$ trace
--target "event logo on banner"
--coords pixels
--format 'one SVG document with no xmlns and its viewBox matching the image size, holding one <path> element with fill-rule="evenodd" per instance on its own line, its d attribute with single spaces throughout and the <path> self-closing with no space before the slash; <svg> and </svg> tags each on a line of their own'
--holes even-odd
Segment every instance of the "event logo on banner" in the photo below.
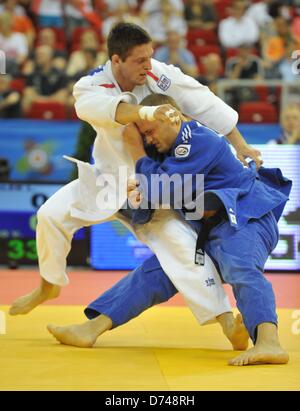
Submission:
<svg viewBox="0 0 300 411">
<path fill-rule="evenodd" d="M 10 179 L 15 180 L 52 181 L 68 181 L 72 170 L 72 164 L 61 157 L 65 154 L 74 154 L 80 125 L 79 122 L 42 121 L 38 120 L 2 120 L 1 125 L 0 148 L 1 158 L 8 160 L 10 168 Z"/>
</svg>

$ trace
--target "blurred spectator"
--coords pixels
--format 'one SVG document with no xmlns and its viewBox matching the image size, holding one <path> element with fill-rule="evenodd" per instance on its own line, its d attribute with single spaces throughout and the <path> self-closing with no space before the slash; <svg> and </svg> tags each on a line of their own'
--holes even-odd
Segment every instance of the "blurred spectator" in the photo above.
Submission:
<svg viewBox="0 0 300 411">
<path fill-rule="evenodd" d="M 54 27 L 61 28 L 64 26 L 63 13 L 62 0 L 33 0 L 31 6 L 34 13 L 37 19 L 37 23 L 39 27 Z"/>
<path fill-rule="evenodd" d="M 98 55 L 96 50 L 92 49 L 85 49 L 82 51 L 83 55 L 84 66 L 81 71 L 76 71 L 71 79 L 72 80 L 77 81 L 82 77 L 86 75 L 92 70 L 99 66 L 98 61 Z M 104 60 L 107 61 L 107 58 Z"/>
<path fill-rule="evenodd" d="M 5 0 L 1 6 L 0 10 L 0 14 L 4 12 L 9 12 L 12 16 L 12 30 L 15 32 L 19 32 L 24 34 L 27 38 L 28 44 L 30 48 L 32 48 L 35 35 L 35 32 L 33 24 L 29 17 L 26 14 L 23 8 L 19 5 L 17 0 Z"/>
<path fill-rule="evenodd" d="M 193 77 L 196 77 L 198 73 L 198 69 L 195 58 L 192 53 L 183 46 L 183 39 L 180 34 L 175 31 L 169 31 L 167 35 L 167 44 L 156 49 L 154 56 L 154 58 L 158 60 L 167 64 L 172 64 L 180 68 L 184 73 L 189 75 Z"/>
<path fill-rule="evenodd" d="M 67 32 L 69 39 L 71 39 L 74 30 L 78 27 L 86 27 L 93 26 L 95 29 L 100 31 L 102 24 L 102 19 L 98 16 L 94 10 L 92 0 L 68 0 L 63 3 L 63 10 L 66 24 Z"/>
<path fill-rule="evenodd" d="M 213 93 L 217 94 L 217 84 L 218 80 L 222 78 L 222 74 L 223 68 L 222 61 L 220 55 L 214 53 L 210 53 L 202 58 L 202 66 L 203 66 L 201 75 L 196 79 L 202 84 L 208 86 Z"/>
<path fill-rule="evenodd" d="M 118 6 L 115 6 L 113 11 L 110 16 L 106 18 L 103 22 L 102 31 L 102 35 L 106 40 L 109 34 L 109 33 L 113 26 L 120 22 L 128 22 L 136 24 L 142 27 L 144 27 L 144 25 L 142 19 L 134 13 L 133 13 L 131 8 L 124 2 L 120 2 Z"/>
<path fill-rule="evenodd" d="M 114 13 L 120 6 L 123 7 L 125 6 L 128 9 L 132 12 L 136 10 L 138 5 L 138 1 L 136 0 L 105 0 L 106 5 L 109 13 Z"/>
<path fill-rule="evenodd" d="M 56 48 L 57 38 L 57 33 L 53 29 L 49 28 L 45 28 L 39 31 L 37 42 L 37 46 L 43 46 L 41 45 L 49 46 L 53 51 L 52 67 L 61 70 L 65 70 L 67 63 L 67 56 L 65 51 L 60 50 Z M 34 52 L 32 52 L 27 60 L 24 65 L 22 72 L 23 75 L 27 76 L 33 73 L 35 69 Z"/>
<path fill-rule="evenodd" d="M 298 54 L 298 64 L 292 56 L 293 52 L 298 49 L 297 48 L 297 43 L 292 41 L 289 46 L 286 47 L 285 54 L 278 64 L 278 71 L 281 79 L 286 82 L 295 82 L 300 80 L 300 65 L 299 60 L 300 54 Z M 294 66 L 296 65 L 297 67 Z"/>
<path fill-rule="evenodd" d="M 288 20 L 292 19 L 293 11 L 294 7 L 298 1 L 299 0 L 284 0 L 276 1 L 278 0 L 273 0 L 269 6 L 269 13 L 273 18 L 282 17 Z"/>
<path fill-rule="evenodd" d="M 281 134 L 276 140 L 272 140 L 268 143 L 285 144 L 300 144 L 300 106 L 295 104 L 284 107 L 283 111 L 282 109 L 280 121 L 281 129 Z"/>
<path fill-rule="evenodd" d="M 272 27 L 272 31 L 268 37 L 263 39 L 262 48 L 265 58 L 274 62 L 279 61 L 284 55 L 286 47 L 290 47 L 289 46 L 293 40 L 289 22 L 288 20 L 280 16 L 274 19 Z"/>
<path fill-rule="evenodd" d="M 226 77 L 233 80 L 238 79 L 264 79 L 264 72 L 262 60 L 257 56 L 252 54 L 251 46 L 243 45 L 238 48 L 238 56 L 230 58 L 226 61 Z"/>
<path fill-rule="evenodd" d="M 141 11 L 141 12 L 146 14 L 148 16 L 152 14 L 160 13 L 162 0 L 144 0 L 142 4 Z M 169 2 L 170 6 L 173 10 L 174 13 L 179 16 L 182 16 L 184 12 L 184 1 L 182 0 L 170 0 Z"/>
<path fill-rule="evenodd" d="M 63 3 L 63 9 L 67 31 L 68 37 L 71 39 L 74 29 L 78 27 L 89 27 L 89 23 L 83 14 L 83 11 L 89 13 L 93 13 L 93 6 L 91 0 L 68 0 Z"/>
<path fill-rule="evenodd" d="M 272 26 L 272 30 L 268 36 L 263 36 L 261 42 L 262 54 L 266 71 L 266 78 L 281 78 L 279 67 L 280 63 L 284 60 L 289 52 L 293 49 L 294 45 L 294 41 L 292 35 L 289 21 L 281 16 L 274 18 Z"/>
<path fill-rule="evenodd" d="M 17 16 L 25 16 L 26 14 L 24 9 L 21 5 L 17 4 L 19 3 L 18 0 L 3 0 L 0 5 L 0 14 L 6 11 L 7 11 Z"/>
<path fill-rule="evenodd" d="M 25 10 L 25 12 L 31 19 L 33 22 L 32 15 L 32 5 L 33 1 L 31 0 L 18 0 L 19 5 Z"/>
<path fill-rule="evenodd" d="M 41 30 L 40 31 L 38 35 L 38 45 L 44 45 L 49 46 L 54 50 L 53 59 L 53 67 L 54 67 L 61 70 L 65 69 L 67 61 L 66 62 L 67 56 L 66 52 L 57 48 L 57 34 L 53 29 L 49 28 L 45 28 Z"/>
<path fill-rule="evenodd" d="M 12 78 L 10 75 L 0 75 L 0 118 L 18 118 L 21 114 L 20 109 L 20 105 L 21 97 L 19 93 L 15 91 L 11 90 L 10 85 Z"/>
<path fill-rule="evenodd" d="M 76 70 L 73 75 L 68 78 L 68 87 L 67 85 L 68 93 L 68 97 L 66 103 L 66 108 L 68 112 L 71 118 L 73 113 L 74 109 L 75 100 L 73 96 L 73 88 L 75 83 L 82 77 L 88 74 L 92 70 L 99 65 L 98 60 L 97 50 L 93 49 L 85 49 L 80 53 L 82 53 L 81 70 Z M 108 59 L 106 57 L 105 61 Z M 83 65 L 84 62 L 84 67 Z"/>
<path fill-rule="evenodd" d="M 0 15 L 0 50 L 4 51 L 6 58 L 6 72 L 12 75 L 17 75 L 21 66 L 25 60 L 28 54 L 28 44 L 26 36 L 23 33 L 13 32 L 13 17 L 11 13 L 5 12 Z"/>
<path fill-rule="evenodd" d="M 60 71 L 54 68 L 52 64 L 53 60 L 53 50 L 48 46 L 38 46 L 35 52 L 35 71 L 27 78 L 26 87 L 24 91 L 23 103 L 23 109 L 26 114 L 29 110 L 33 102 L 47 102 L 56 101 L 64 104 L 67 98 L 66 79 L 65 75 Z"/>
<path fill-rule="evenodd" d="M 100 46 L 99 41 L 97 35 L 94 30 L 87 30 L 82 33 L 80 40 L 80 46 L 79 50 L 76 50 L 71 53 L 66 72 L 68 77 L 73 77 L 77 75 L 77 73 L 81 73 L 87 70 L 86 54 L 86 50 L 94 50 L 96 57 L 94 64 L 94 68 L 106 62 L 108 57 L 106 52 L 100 50 Z"/>
<path fill-rule="evenodd" d="M 178 32 L 181 36 L 185 36 L 187 32 L 187 24 L 184 17 L 184 6 L 182 0 L 146 0 L 143 4 L 141 9 L 145 24 L 147 30 L 156 44 L 159 45 L 163 44 L 167 39 L 167 33 L 172 30 Z"/>
<path fill-rule="evenodd" d="M 206 29 L 211 30 L 216 28 L 217 24 L 217 19 L 215 11 L 212 2 L 209 0 L 188 0 L 185 5 L 185 18 L 187 22 L 189 29 Z"/>
<path fill-rule="evenodd" d="M 227 18 L 222 20 L 219 25 L 219 38 L 222 46 L 226 48 L 236 48 L 244 44 L 254 45 L 259 39 L 259 30 L 256 23 L 250 18 L 246 14 L 246 2 L 243 0 L 234 0 L 234 1 L 230 9 L 231 16 Z"/>
<path fill-rule="evenodd" d="M 272 18 L 269 12 L 270 8 L 271 3 L 272 4 L 273 0 L 264 0 L 250 5 L 246 12 L 246 16 L 250 18 L 256 23 L 259 28 L 259 29 L 263 29 L 265 26 L 272 22 Z"/>
<path fill-rule="evenodd" d="M 292 35 L 297 44 L 297 47 L 299 50 L 300 46 L 300 4 L 295 10 L 296 15 L 295 15 L 293 20 L 291 29 L 292 33 Z"/>
</svg>

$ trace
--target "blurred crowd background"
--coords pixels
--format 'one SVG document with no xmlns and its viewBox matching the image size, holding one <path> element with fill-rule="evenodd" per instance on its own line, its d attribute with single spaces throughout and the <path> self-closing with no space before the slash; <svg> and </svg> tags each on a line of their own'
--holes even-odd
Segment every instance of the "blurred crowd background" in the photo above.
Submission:
<svg viewBox="0 0 300 411">
<path fill-rule="evenodd" d="M 156 59 L 179 67 L 182 71 L 199 80 L 239 112 L 241 122 L 249 123 L 254 122 L 270 123 L 287 122 L 286 132 L 278 138 L 278 142 L 300 143 L 300 111 L 299 107 L 300 77 L 300 0 L 262 1 L 230 0 L 35 0 L 1 0 L 0 5 L 0 50 L 4 51 L 6 58 L 6 75 L 0 75 L 0 118 L 63 119 L 76 119 L 72 89 L 75 82 L 89 71 L 107 60 L 106 39 L 112 26 L 119 21 L 127 21 L 139 24 L 149 32 L 154 41 Z"/>
</svg>

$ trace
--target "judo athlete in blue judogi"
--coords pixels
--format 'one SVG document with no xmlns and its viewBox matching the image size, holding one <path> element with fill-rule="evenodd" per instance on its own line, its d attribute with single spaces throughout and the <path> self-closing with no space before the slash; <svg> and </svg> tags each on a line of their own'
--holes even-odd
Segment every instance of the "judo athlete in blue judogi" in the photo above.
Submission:
<svg viewBox="0 0 300 411">
<path fill-rule="evenodd" d="M 180 126 L 164 124 L 158 121 L 142 120 L 135 125 L 130 125 L 125 135 L 128 149 L 136 162 L 136 174 L 142 176 L 136 199 L 140 201 L 139 194 L 153 208 L 161 204 L 162 194 L 158 189 L 154 195 L 151 186 L 154 176 L 193 175 L 192 185 L 195 195 L 198 189 L 196 175 L 204 174 L 204 216 L 189 221 L 199 235 L 195 252 L 195 263 L 205 264 L 204 251 L 210 256 L 218 268 L 223 280 L 232 286 L 239 310 L 242 314 L 247 329 L 255 346 L 229 362 L 233 365 L 242 365 L 262 363 L 288 363 L 288 354 L 281 348 L 278 338 L 275 299 L 271 284 L 266 279 L 263 274 L 265 262 L 278 242 L 278 233 L 277 222 L 282 212 L 291 188 L 291 181 L 283 177 L 279 169 L 269 169 L 261 168 L 258 173 L 254 167 L 246 168 L 234 157 L 226 140 L 198 122 L 184 119 Z M 145 293 L 131 294 L 134 301 L 125 298 L 123 308 L 118 307 L 119 312 L 109 313 L 109 302 L 114 292 L 118 292 L 118 285 L 107 292 L 88 307 L 86 314 L 92 318 L 92 313 L 102 313 L 128 320 L 128 315 L 136 316 L 136 311 L 140 311 L 145 299 L 145 309 L 151 304 L 167 300 L 175 291 L 167 277 L 157 270 L 155 280 L 157 289 L 151 281 L 145 287 Z M 145 136 L 147 142 L 154 145 L 159 153 L 167 154 L 161 163 L 146 156 L 141 135 Z M 170 205 L 186 219 L 191 204 L 183 203 L 178 210 L 175 198 L 178 188 L 175 183 L 170 194 Z M 152 210 L 139 209 L 133 215 L 133 219 L 136 224 L 143 224 L 148 222 L 152 215 Z M 138 270 L 121 281 L 123 291 L 127 289 L 126 280 L 134 288 L 139 279 Z M 153 105 L 150 95 L 143 101 L 144 105 Z"/>
</svg>

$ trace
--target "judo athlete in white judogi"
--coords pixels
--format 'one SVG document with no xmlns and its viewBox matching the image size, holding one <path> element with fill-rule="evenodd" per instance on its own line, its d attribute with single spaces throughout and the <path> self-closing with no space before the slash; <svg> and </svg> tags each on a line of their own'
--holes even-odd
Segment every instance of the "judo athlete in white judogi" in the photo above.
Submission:
<svg viewBox="0 0 300 411">
<path fill-rule="evenodd" d="M 11 315 L 25 314 L 46 300 L 57 297 L 61 287 L 67 285 L 69 280 L 66 271 L 66 258 L 70 250 L 73 235 L 81 227 L 117 219 L 133 230 L 128 219 L 119 211 L 127 199 L 127 177 L 120 176 L 120 170 L 129 176 L 134 173 L 134 163 L 123 142 L 122 133 L 125 125 L 143 118 L 174 122 L 178 120 L 177 112 L 171 106 L 165 105 L 152 108 L 140 106 L 136 104 L 149 94 L 160 92 L 173 96 L 182 111 L 221 133 L 226 135 L 237 151 L 239 157 L 242 161 L 247 157 L 253 158 L 259 166 L 261 154 L 247 145 L 235 127 L 238 119 L 237 113 L 195 80 L 183 74 L 179 69 L 156 61 L 151 58 L 153 52 L 151 40 L 147 33 L 137 26 L 121 22 L 112 31 L 108 39 L 108 51 L 110 60 L 77 82 L 74 88 L 75 106 L 78 117 L 92 125 L 97 133 L 93 151 L 94 165 L 78 161 L 79 179 L 65 186 L 50 198 L 38 211 L 37 240 L 40 274 L 42 278 L 41 285 L 31 293 L 15 301 L 10 310 Z M 202 324 L 209 322 L 222 313 L 231 311 L 219 277 L 212 263 L 208 258 L 205 268 L 192 265 L 191 258 L 194 252 L 196 237 L 194 232 L 170 210 L 160 210 L 151 222 L 151 228 L 139 229 L 138 238 L 149 246 L 157 257 L 162 268 L 182 295 L 198 320 Z M 110 204 L 104 204 L 103 192 L 109 190 Z M 205 282 L 209 277 L 214 279 L 215 287 L 206 287 Z"/>
</svg>

